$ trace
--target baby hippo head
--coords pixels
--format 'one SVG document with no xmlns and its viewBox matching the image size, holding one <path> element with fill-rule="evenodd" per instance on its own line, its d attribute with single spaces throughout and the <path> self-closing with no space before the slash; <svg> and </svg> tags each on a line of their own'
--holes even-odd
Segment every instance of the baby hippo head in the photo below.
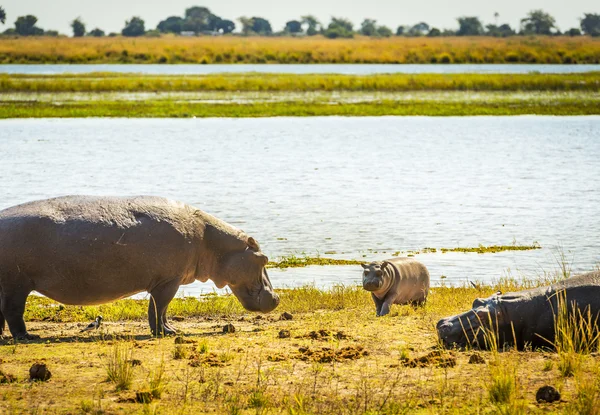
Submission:
<svg viewBox="0 0 600 415">
<path fill-rule="evenodd" d="M 384 287 L 386 275 L 384 271 L 388 264 L 389 263 L 385 262 L 372 262 L 369 264 L 361 264 L 364 270 L 363 275 L 363 288 L 368 291 L 373 292 L 379 291 Z"/>
</svg>

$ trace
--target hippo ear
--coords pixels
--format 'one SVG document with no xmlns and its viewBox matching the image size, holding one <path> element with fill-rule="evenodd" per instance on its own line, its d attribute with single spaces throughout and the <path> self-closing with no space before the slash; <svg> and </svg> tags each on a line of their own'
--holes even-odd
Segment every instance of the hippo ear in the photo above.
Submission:
<svg viewBox="0 0 600 415">
<path fill-rule="evenodd" d="M 259 251 L 260 251 L 260 247 L 257 241 L 252 237 L 248 237 L 247 242 L 248 248 L 249 246 L 252 250 Z"/>
<path fill-rule="evenodd" d="M 269 261 L 267 256 L 259 252 L 257 252 L 253 254 L 253 256 L 262 266 L 266 266 L 268 264 L 268 260 Z"/>
<path fill-rule="evenodd" d="M 385 261 L 381 264 L 380 268 L 382 271 L 387 267 L 389 263 Z"/>
<path fill-rule="evenodd" d="M 362 268 L 364 269 L 368 269 L 369 267 L 369 265 L 364 263 L 361 263 Z"/>
</svg>

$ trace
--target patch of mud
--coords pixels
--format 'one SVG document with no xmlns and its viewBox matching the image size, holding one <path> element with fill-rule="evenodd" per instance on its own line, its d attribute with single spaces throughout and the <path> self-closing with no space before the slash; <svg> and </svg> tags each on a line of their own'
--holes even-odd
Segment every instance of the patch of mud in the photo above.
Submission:
<svg viewBox="0 0 600 415">
<path fill-rule="evenodd" d="M 302 336 L 295 337 L 297 338 L 309 338 L 313 340 L 328 340 L 332 338 L 339 340 L 346 340 L 350 338 L 349 336 L 342 331 L 338 331 L 335 333 L 329 331 L 329 330 L 322 329 L 317 331 L 312 331 Z"/>
<path fill-rule="evenodd" d="M 480 354 L 476 352 L 470 356 L 468 364 L 485 364 L 486 362 L 485 358 Z"/>
<path fill-rule="evenodd" d="M 0 384 L 2 384 L 13 383 L 17 381 L 16 377 L 14 375 L 6 373 L 0 370 Z"/>
<path fill-rule="evenodd" d="M 339 362 L 350 360 L 356 360 L 369 355 L 369 352 L 362 346 L 358 345 L 356 346 L 349 346 L 338 349 L 328 348 L 330 347 L 324 347 L 316 349 L 312 349 L 308 347 L 301 347 L 298 349 L 299 353 L 294 357 L 300 360 L 307 361 L 315 361 L 321 363 L 329 363 L 334 361 Z"/>
<path fill-rule="evenodd" d="M 196 341 L 191 339 L 185 339 L 184 337 L 180 336 L 179 336 L 174 339 L 174 343 L 177 344 L 192 344 L 196 343 Z"/>
<path fill-rule="evenodd" d="M 271 354 L 266 357 L 268 361 L 273 362 L 278 362 L 288 360 L 288 356 L 285 355 L 280 353 L 275 353 Z"/>
<path fill-rule="evenodd" d="M 290 331 L 288 330 L 280 330 L 278 334 L 278 338 L 284 339 L 285 338 L 290 338 L 291 336 Z"/>
<path fill-rule="evenodd" d="M 198 367 L 203 365 L 207 366 L 216 367 L 223 367 L 230 364 L 220 359 L 218 355 L 212 352 L 207 353 L 198 354 L 200 353 L 194 353 L 190 356 L 188 364 L 192 367 Z"/>
<path fill-rule="evenodd" d="M 561 394 L 557 389 L 552 386 L 543 386 L 537 391 L 536 396 L 536 401 L 539 403 L 552 403 L 561 400 Z"/>
<path fill-rule="evenodd" d="M 452 367 L 456 366 L 456 357 L 450 353 L 446 353 L 438 350 L 434 350 L 423 356 L 411 359 L 407 358 L 401 362 L 402 366 L 413 368 L 420 367 L 427 367 L 431 366 L 443 368 Z"/>
</svg>

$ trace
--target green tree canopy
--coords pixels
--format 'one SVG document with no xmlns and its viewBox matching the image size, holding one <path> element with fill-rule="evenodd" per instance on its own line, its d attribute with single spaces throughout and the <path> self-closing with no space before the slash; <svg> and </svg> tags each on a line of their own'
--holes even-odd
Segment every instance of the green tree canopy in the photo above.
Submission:
<svg viewBox="0 0 600 415">
<path fill-rule="evenodd" d="M 306 31 L 307 35 L 312 36 L 317 34 L 321 29 L 321 25 L 320 21 L 313 16 L 311 15 L 305 15 L 307 16 L 302 16 L 301 19 L 302 24 L 308 25 L 307 26 L 307 30 Z"/>
<path fill-rule="evenodd" d="M 600 36 L 600 14 L 585 13 L 581 21 L 580 25 L 581 29 L 585 34 L 593 36 Z"/>
<path fill-rule="evenodd" d="M 385 26 L 378 26 L 377 29 L 377 36 L 382 37 L 388 37 L 392 36 L 393 32 L 392 31 L 389 27 Z"/>
<path fill-rule="evenodd" d="M 19 16 L 15 22 L 15 30 L 17 34 L 22 36 L 43 35 L 44 32 L 43 29 L 37 27 L 36 24 L 38 20 L 35 16 L 31 15 Z"/>
<path fill-rule="evenodd" d="M 507 24 L 503 24 L 499 26 L 492 24 L 490 24 L 486 26 L 487 34 L 496 37 L 506 37 L 511 36 L 515 34 L 515 31 Z"/>
<path fill-rule="evenodd" d="M 204 31 L 217 31 L 217 26 L 221 18 L 215 15 L 206 7 L 195 6 L 185 10 L 185 17 L 182 30 L 187 31 L 192 31 L 196 33 L 200 33 Z"/>
<path fill-rule="evenodd" d="M 430 27 L 427 23 L 423 22 L 420 22 L 409 29 L 407 34 L 410 36 L 421 36 L 425 35 L 430 31 Z"/>
<path fill-rule="evenodd" d="M 236 26 L 234 22 L 230 20 L 224 19 L 222 19 L 217 23 L 216 30 L 221 32 L 225 34 L 234 32 Z"/>
<path fill-rule="evenodd" d="M 101 37 L 105 36 L 105 32 L 102 30 L 98 28 L 96 28 L 94 29 L 88 33 L 88 36 L 97 37 Z"/>
<path fill-rule="evenodd" d="M 478 36 L 483 34 L 484 32 L 483 26 L 479 18 L 471 16 L 473 17 L 461 17 L 457 19 L 459 24 L 459 29 L 456 35 L 463 36 Z"/>
<path fill-rule="evenodd" d="M 361 24 L 361 26 L 360 33 L 365 36 L 375 36 L 377 32 L 376 20 L 372 19 L 365 19 Z"/>
<path fill-rule="evenodd" d="M 301 33 L 302 31 L 302 24 L 300 21 L 296 20 L 292 20 L 287 22 L 286 21 L 285 32 L 290 33 Z"/>
<path fill-rule="evenodd" d="M 145 22 L 139 17 L 133 16 L 130 21 L 126 21 L 125 26 L 121 32 L 123 36 L 132 37 L 143 36 L 145 33 Z"/>
<path fill-rule="evenodd" d="M 339 18 L 333 17 L 329 24 L 327 29 L 324 33 L 325 36 L 332 39 L 337 38 L 349 38 L 353 37 L 353 24 L 347 19 L 343 18 Z"/>
<path fill-rule="evenodd" d="M 264 35 L 268 35 L 272 34 L 272 29 L 271 25 L 269 21 L 263 18 L 259 17 L 252 17 L 252 31 L 258 34 Z"/>
<path fill-rule="evenodd" d="M 85 25 L 81 19 L 82 18 L 78 17 L 71 22 L 71 27 L 73 31 L 73 37 L 83 37 L 85 34 Z"/>
<path fill-rule="evenodd" d="M 171 16 L 166 19 L 159 22 L 156 29 L 163 33 L 175 33 L 179 34 L 182 30 L 184 21 L 184 19 L 178 16 Z"/>
<path fill-rule="evenodd" d="M 441 31 L 437 28 L 433 27 L 435 28 L 431 28 L 427 35 L 429 37 L 437 37 L 441 36 Z"/>
<path fill-rule="evenodd" d="M 532 10 L 526 17 L 521 20 L 522 30 L 523 34 L 531 34 L 548 35 L 552 34 L 552 29 L 556 29 L 555 23 L 555 19 L 550 15 L 542 10 Z"/>
<path fill-rule="evenodd" d="M 0 8 L 0 23 L 4 24 L 6 21 L 6 13 L 3 7 L 1 5 Z"/>
</svg>

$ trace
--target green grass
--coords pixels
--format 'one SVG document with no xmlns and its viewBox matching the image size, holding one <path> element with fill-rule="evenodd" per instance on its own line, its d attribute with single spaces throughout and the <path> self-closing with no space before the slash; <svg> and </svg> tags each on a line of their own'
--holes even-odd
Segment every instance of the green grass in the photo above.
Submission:
<svg viewBox="0 0 600 415">
<path fill-rule="evenodd" d="M 1 102 L 0 107 L 0 118 L 49 118 L 110 117 L 178 118 L 231 117 L 328 116 L 459 116 L 492 115 L 496 116 L 511 115 L 600 115 L 600 106 L 597 98 L 593 97 L 587 100 L 558 99 L 546 102 L 534 102 L 520 101 L 496 103 L 492 102 L 463 103 L 438 101 L 432 102 L 413 101 L 409 103 L 393 101 L 383 101 L 370 103 L 330 104 L 294 102 L 235 104 L 213 104 L 161 101 L 127 102 L 93 101 L 87 102 L 72 102 L 57 104 L 45 102 Z"/>
<path fill-rule="evenodd" d="M 0 89 L 3 93 L 12 92 L 127 92 L 222 91 L 236 92 L 243 91 L 293 91 L 297 92 L 318 91 L 500 91 L 600 91 L 600 72 L 575 74 L 387 74 L 365 75 L 313 74 L 296 75 L 292 74 L 227 74 L 196 76 L 188 75 L 159 76 L 149 75 L 104 73 L 51 75 L 0 75 Z"/>
</svg>

